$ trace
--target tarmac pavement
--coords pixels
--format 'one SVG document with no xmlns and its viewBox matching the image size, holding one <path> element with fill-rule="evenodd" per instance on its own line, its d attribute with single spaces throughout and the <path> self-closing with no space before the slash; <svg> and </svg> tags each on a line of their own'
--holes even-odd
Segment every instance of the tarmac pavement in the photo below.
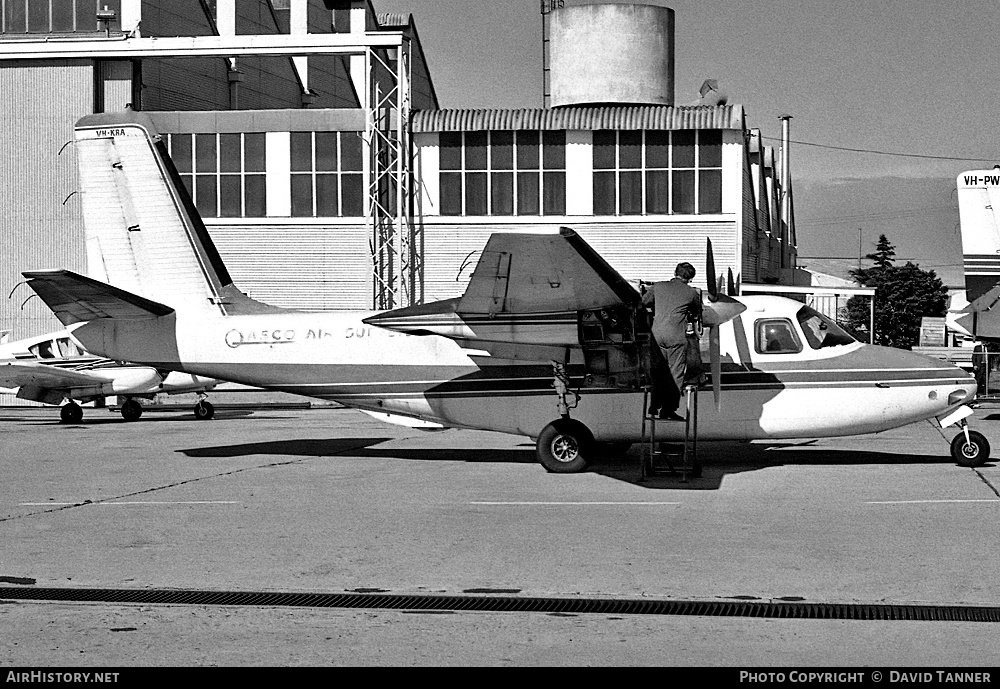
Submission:
<svg viewBox="0 0 1000 689">
<path fill-rule="evenodd" d="M 220 409 L 212 422 L 197 422 L 187 408 L 150 410 L 132 424 L 107 411 L 90 410 L 80 426 L 60 425 L 52 409 L 0 409 L 0 577 L 35 580 L 34 586 L 295 591 L 383 590 L 398 593 L 460 593 L 472 589 L 512 589 L 526 596 L 626 597 L 675 600 L 786 599 L 822 602 L 1000 605 L 1000 589 L 994 582 L 1000 560 L 1000 472 L 995 461 L 975 470 L 957 467 L 947 455 L 951 436 L 926 422 L 874 436 L 745 444 L 700 444 L 704 476 L 684 482 L 673 476 L 638 482 L 638 445 L 624 459 L 603 461 L 583 475 L 552 475 L 536 463 L 530 439 L 485 432 L 450 430 L 432 433 L 388 425 L 349 409 Z M 14 665 L 704 665 L 979 666 L 993 664 L 1000 628 L 992 623 L 827 621 L 505 613 L 422 614 L 402 611 L 22 602 L 0 606 L 0 655 Z M 1000 448 L 1000 416 L 980 410 L 971 422 Z"/>
</svg>

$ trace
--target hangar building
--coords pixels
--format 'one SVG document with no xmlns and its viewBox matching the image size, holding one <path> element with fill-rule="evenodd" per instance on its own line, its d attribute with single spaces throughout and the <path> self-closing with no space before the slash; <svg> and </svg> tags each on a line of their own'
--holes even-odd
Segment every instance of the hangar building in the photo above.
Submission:
<svg viewBox="0 0 1000 689">
<path fill-rule="evenodd" d="M 743 283 L 790 283 L 796 259 L 790 180 L 758 131 L 748 128 L 743 106 L 726 102 L 714 81 L 705 81 L 700 99 L 685 106 L 674 103 L 674 11 L 656 5 L 543 3 L 545 33 L 544 104 L 540 109 L 441 109 L 430 70 L 444 58 L 425 55 L 413 16 L 378 13 L 378 0 L 0 0 L 0 84 L 9 145 L 1 162 L 0 281 L 0 327 L 14 339 L 57 329 L 60 325 L 20 281 L 21 270 L 60 267 L 86 272 L 86 260 L 73 141 L 73 123 L 84 114 L 125 109 L 146 110 L 169 143 L 172 156 L 237 284 L 253 297 L 279 306 L 319 310 L 387 308 L 459 295 L 491 231 L 534 232 L 572 225 L 626 277 L 650 280 L 667 278 L 681 259 L 703 266 L 706 236 L 711 238 L 721 275 L 729 269 Z"/>
</svg>

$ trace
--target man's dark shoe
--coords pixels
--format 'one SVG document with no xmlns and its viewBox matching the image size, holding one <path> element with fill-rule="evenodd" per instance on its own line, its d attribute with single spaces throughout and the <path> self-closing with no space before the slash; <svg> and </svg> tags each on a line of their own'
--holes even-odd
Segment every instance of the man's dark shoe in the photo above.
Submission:
<svg viewBox="0 0 1000 689">
<path fill-rule="evenodd" d="M 661 412 L 659 415 L 659 419 L 664 420 L 682 422 L 686 421 L 685 417 L 680 416 L 675 412 Z"/>
<path fill-rule="evenodd" d="M 647 411 L 647 415 L 653 417 L 659 417 L 661 413 L 660 408 L 650 407 Z"/>
</svg>

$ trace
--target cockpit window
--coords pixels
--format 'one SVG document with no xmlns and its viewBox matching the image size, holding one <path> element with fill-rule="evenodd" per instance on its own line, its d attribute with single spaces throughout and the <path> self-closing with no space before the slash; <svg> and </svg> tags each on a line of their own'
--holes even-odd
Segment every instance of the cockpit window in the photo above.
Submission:
<svg viewBox="0 0 1000 689">
<path fill-rule="evenodd" d="M 828 317 L 808 306 L 804 306 L 798 312 L 796 317 L 800 324 L 808 344 L 814 349 L 818 349 L 854 343 L 856 340 Z"/>
<path fill-rule="evenodd" d="M 756 352 L 764 354 L 799 353 L 802 348 L 791 322 L 786 319 L 761 319 L 756 322 L 755 333 L 755 340 Z"/>
</svg>

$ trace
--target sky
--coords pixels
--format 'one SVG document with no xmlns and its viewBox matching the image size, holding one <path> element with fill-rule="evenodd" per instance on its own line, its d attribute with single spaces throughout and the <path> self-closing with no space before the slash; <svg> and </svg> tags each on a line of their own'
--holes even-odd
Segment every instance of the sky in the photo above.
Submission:
<svg viewBox="0 0 1000 689">
<path fill-rule="evenodd" d="M 857 265 L 858 253 L 871 253 L 881 232 L 896 246 L 897 260 L 910 260 L 935 271 L 951 286 L 961 283 L 961 253 L 955 183 L 958 173 L 1000 165 L 1000 81 L 995 70 L 1000 69 L 1000 5 L 994 0 L 881 0 L 644 0 L 675 11 L 675 104 L 694 102 L 704 79 L 715 78 L 731 103 L 744 106 L 747 126 L 760 129 L 767 142 L 777 147 L 781 131 L 778 115 L 792 114 L 790 153 L 800 265 L 823 269 Z M 371 0 L 377 12 L 413 13 L 442 108 L 534 108 L 542 106 L 541 21 L 539 0 Z M 567 5 L 593 4 L 594 0 L 565 0 Z"/>
</svg>

